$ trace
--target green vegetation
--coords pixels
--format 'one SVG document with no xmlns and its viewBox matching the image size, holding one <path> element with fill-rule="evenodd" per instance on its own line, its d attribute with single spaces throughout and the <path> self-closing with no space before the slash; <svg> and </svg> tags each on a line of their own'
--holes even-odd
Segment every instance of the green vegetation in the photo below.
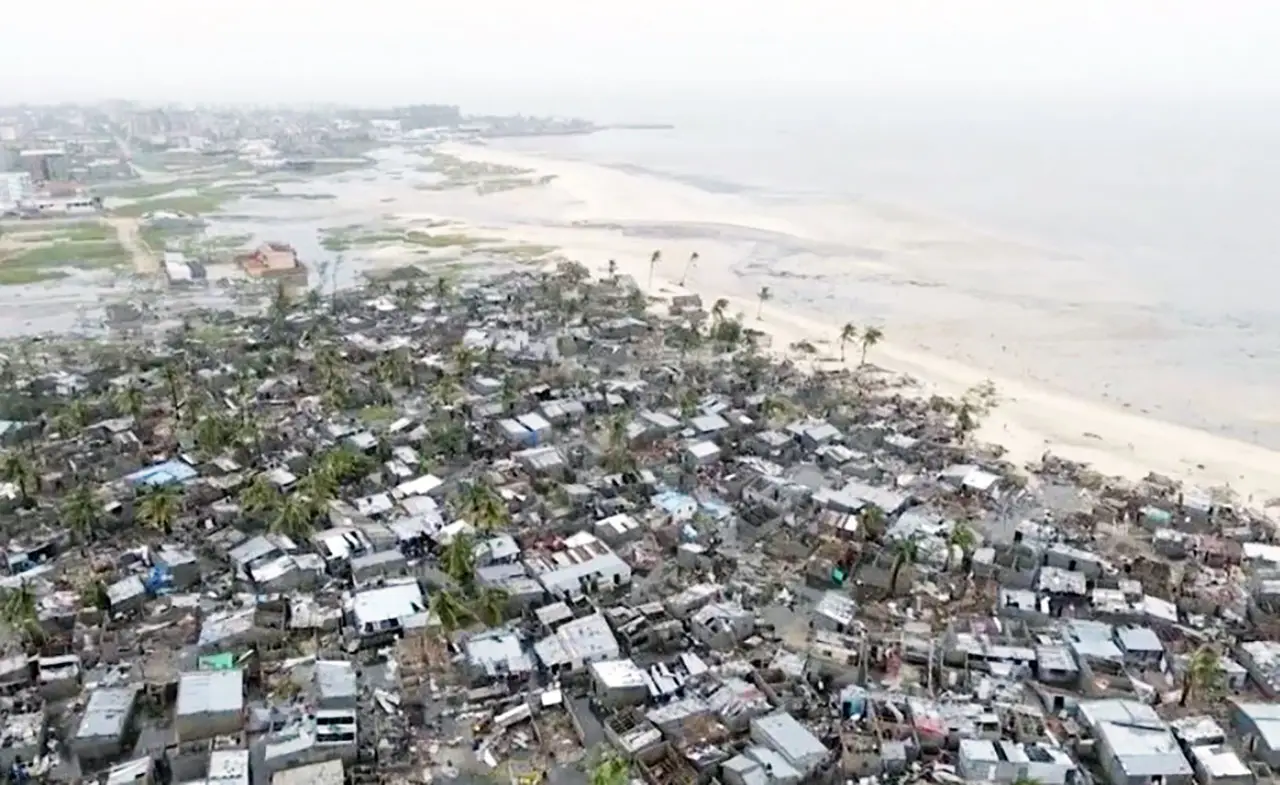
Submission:
<svg viewBox="0 0 1280 785">
<path fill-rule="evenodd" d="M 418 171 L 440 175 L 444 178 L 440 182 L 416 185 L 418 190 L 443 191 L 473 187 L 478 194 L 482 195 L 548 184 L 556 175 L 533 176 L 535 171 L 512 166 L 467 160 L 441 153 L 427 153 L 430 163 L 417 167 Z"/>
<path fill-rule="evenodd" d="M 455 247 L 470 248 L 483 244 L 497 241 L 491 238 L 477 237 L 461 233 L 431 233 L 419 230 L 396 231 L 392 230 L 373 231 L 364 230 L 357 226 L 324 230 L 320 245 L 327 250 L 337 252 L 348 250 L 356 247 L 370 247 L 384 245 L 401 244 L 418 247 L 422 249 L 435 249 Z"/>
<path fill-rule="evenodd" d="M 99 269 L 125 263 L 129 260 L 129 256 L 123 247 L 115 240 L 94 242 L 62 242 L 21 250 L 0 258 L 0 285 L 16 285 L 33 283 L 67 277 L 67 272 L 56 268 Z"/>
<path fill-rule="evenodd" d="M 196 195 L 166 198 L 146 199 L 115 208 L 112 212 L 118 216 L 137 217 L 150 213 L 162 211 L 182 213 L 192 215 L 215 212 L 220 209 L 222 203 L 234 195 L 215 189 L 211 189 Z"/>
<path fill-rule="evenodd" d="M 107 197 L 114 198 L 144 200 L 154 199 L 176 191 L 196 188 L 202 184 L 208 182 L 205 178 L 188 178 L 190 179 L 171 180 L 163 182 L 143 182 L 111 188 L 102 194 Z"/>
<path fill-rule="evenodd" d="M 396 409 L 390 406 L 373 405 L 365 407 L 359 411 L 358 418 L 367 425 L 383 425 L 388 424 L 396 420 L 398 415 Z"/>
<path fill-rule="evenodd" d="M 535 244 L 513 244 L 515 245 L 493 247 L 484 249 L 488 253 L 511 257 L 518 260 L 525 261 L 531 260 L 546 256 L 556 252 L 559 248 L 554 246 Z"/>
</svg>

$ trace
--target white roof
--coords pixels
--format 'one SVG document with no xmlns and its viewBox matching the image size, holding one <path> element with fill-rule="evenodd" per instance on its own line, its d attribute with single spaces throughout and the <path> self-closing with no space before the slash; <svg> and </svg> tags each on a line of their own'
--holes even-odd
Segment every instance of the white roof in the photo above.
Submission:
<svg viewBox="0 0 1280 785">
<path fill-rule="evenodd" d="M 645 674 L 631 659 L 618 659 L 595 662 L 590 665 L 593 676 L 608 689 L 620 689 L 644 687 L 646 683 Z"/>
<path fill-rule="evenodd" d="M 418 584 L 414 581 L 396 584 L 361 592 L 355 595 L 352 602 L 352 611 L 358 626 L 362 629 L 369 625 L 377 626 L 385 622 L 404 619 L 425 611 L 427 607 Z"/>
</svg>

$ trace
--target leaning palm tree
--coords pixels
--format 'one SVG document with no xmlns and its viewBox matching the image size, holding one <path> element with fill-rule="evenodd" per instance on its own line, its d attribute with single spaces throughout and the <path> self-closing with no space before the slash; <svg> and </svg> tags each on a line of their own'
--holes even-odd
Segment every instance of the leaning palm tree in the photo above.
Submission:
<svg viewBox="0 0 1280 785">
<path fill-rule="evenodd" d="M 730 302 L 725 298 L 718 298 L 713 305 L 710 313 L 713 323 L 717 324 L 724 320 Z"/>
<path fill-rule="evenodd" d="M 135 420 L 140 420 L 144 411 L 145 399 L 143 391 L 134 382 L 130 382 L 115 392 L 113 403 L 116 409 L 122 415 L 132 416 Z"/>
<path fill-rule="evenodd" d="M 314 507 L 298 493 L 293 493 L 286 497 L 277 510 L 270 524 L 270 528 L 273 532 L 284 535 L 295 540 L 304 540 L 311 534 L 313 527 Z"/>
<path fill-rule="evenodd" d="M 79 542 L 85 542 L 93 539 L 94 530 L 101 518 L 101 508 L 91 489 L 86 486 L 80 486 L 69 494 L 62 504 L 61 513 L 61 521 L 74 535 Z"/>
<path fill-rule="evenodd" d="M 181 503 L 179 495 L 171 486 L 162 485 L 152 487 L 142 498 L 138 511 L 138 518 L 143 524 L 162 532 L 169 533 L 179 514 Z"/>
<path fill-rule="evenodd" d="M 1183 690 L 1179 705 L 1184 707 L 1193 693 L 1204 695 L 1212 694 L 1220 688 L 1222 679 L 1222 668 L 1220 658 L 1215 648 L 1210 645 L 1204 645 L 1193 653 L 1187 663 L 1183 678 Z"/>
<path fill-rule="evenodd" d="M 919 554 L 917 539 L 909 538 L 900 541 L 895 545 L 893 565 L 891 571 L 889 589 L 890 595 L 895 595 L 900 574 L 903 568 L 916 562 Z"/>
<path fill-rule="evenodd" d="M 275 512 L 283 501 L 283 497 L 278 487 L 264 474 L 258 474 L 252 482 L 241 491 L 238 498 L 242 508 L 251 515 L 266 516 Z"/>
<path fill-rule="evenodd" d="M 863 538 L 868 541 L 879 541 L 885 532 L 886 520 L 884 512 L 878 507 L 867 505 L 859 513 L 858 518 Z"/>
<path fill-rule="evenodd" d="M 477 593 L 471 605 L 472 615 L 481 622 L 490 627 L 495 627 L 501 625 L 504 619 L 509 599 L 507 592 L 497 587 L 481 587 Z"/>
<path fill-rule="evenodd" d="M 858 329 L 851 323 L 846 323 L 841 330 L 839 337 L 840 350 L 841 352 L 840 358 L 842 365 L 846 360 L 846 345 L 858 339 Z"/>
<path fill-rule="evenodd" d="M 29 583 L 23 582 L 16 588 L 0 591 L 0 622 L 21 636 L 30 645 L 38 645 L 44 638 L 43 629 L 40 622 L 38 601 L 34 591 Z"/>
<path fill-rule="evenodd" d="M 977 543 L 977 537 L 974 531 L 965 523 L 955 523 L 948 537 L 948 548 L 946 565 L 949 570 L 954 549 L 958 547 L 965 558 L 972 552 Z"/>
<path fill-rule="evenodd" d="M 441 555 L 441 564 L 445 573 L 459 584 L 468 588 L 474 584 L 476 564 L 473 538 L 465 533 L 458 533 L 445 547 Z"/>
<path fill-rule="evenodd" d="M 883 338 L 883 332 L 878 327 L 870 326 L 863 330 L 860 341 L 861 345 L 861 352 L 860 365 L 866 365 L 866 356 L 869 349 L 880 343 Z"/>
<path fill-rule="evenodd" d="M 772 299 L 773 296 L 769 286 L 762 286 L 757 294 L 758 302 L 757 320 L 762 320 L 762 314 L 764 303 Z"/>
<path fill-rule="evenodd" d="M 34 465 L 28 456 L 16 451 L 9 451 L 0 456 L 0 478 L 17 487 L 20 503 L 24 506 L 30 505 L 33 494 L 39 490 L 39 477 Z"/>
<path fill-rule="evenodd" d="M 683 271 L 679 284 L 684 287 L 687 277 L 690 271 L 695 268 L 699 259 L 699 255 L 696 251 L 691 253 Z"/>
<path fill-rule="evenodd" d="M 446 589 L 440 589 L 431 593 L 429 601 L 429 612 L 439 620 L 443 634 L 447 637 L 470 621 L 472 617 L 471 611 L 460 597 Z"/>
<path fill-rule="evenodd" d="M 648 289 L 652 292 L 654 274 L 656 267 L 661 261 L 662 255 L 660 250 L 654 250 L 651 255 L 649 263 Z"/>
</svg>

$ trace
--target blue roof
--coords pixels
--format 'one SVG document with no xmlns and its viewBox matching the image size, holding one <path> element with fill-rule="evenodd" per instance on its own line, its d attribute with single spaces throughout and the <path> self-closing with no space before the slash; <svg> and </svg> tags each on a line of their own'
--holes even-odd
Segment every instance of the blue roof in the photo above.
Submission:
<svg viewBox="0 0 1280 785">
<path fill-rule="evenodd" d="M 147 467 L 129 475 L 124 479 L 132 485 L 139 485 L 160 486 L 185 482 L 196 477 L 198 473 L 194 468 L 182 461 L 174 459 Z"/>
</svg>

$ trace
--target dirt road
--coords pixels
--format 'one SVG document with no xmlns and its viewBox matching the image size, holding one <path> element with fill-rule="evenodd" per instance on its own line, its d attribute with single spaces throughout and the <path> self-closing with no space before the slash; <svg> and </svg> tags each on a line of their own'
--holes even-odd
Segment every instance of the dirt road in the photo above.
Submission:
<svg viewBox="0 0 1280 785">
<path fill-rule="evenodd" d="M 129 252 L 133 260 L 135 272 L 144 275 L 154 275 L 160 273 L 160 258 L 140 236 L 138 220 L 133 218 L 113 217 L 105 220 L 116 230 L 119 243 Z"/>
</svg>

